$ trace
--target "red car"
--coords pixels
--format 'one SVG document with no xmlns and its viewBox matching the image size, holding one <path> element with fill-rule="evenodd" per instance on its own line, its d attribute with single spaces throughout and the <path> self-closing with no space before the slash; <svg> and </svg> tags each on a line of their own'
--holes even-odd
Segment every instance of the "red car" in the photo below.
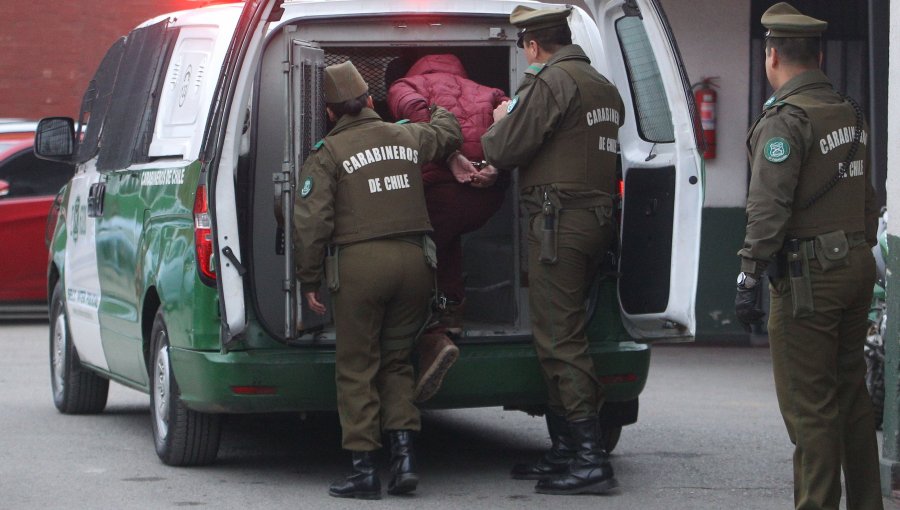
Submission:
<svg viewBox="0 0 900 510">
<path fill-rule="evenodd" d="M 47 316 L 47 250 L 45 244 L 45 234 L 48 214 L 59 190 L 73 175 L 73 165 L 40 160 L 33 153 L 33 123 L 0 123 L 0 276 L 0 317 L 34 318 Z"/>
</svg>

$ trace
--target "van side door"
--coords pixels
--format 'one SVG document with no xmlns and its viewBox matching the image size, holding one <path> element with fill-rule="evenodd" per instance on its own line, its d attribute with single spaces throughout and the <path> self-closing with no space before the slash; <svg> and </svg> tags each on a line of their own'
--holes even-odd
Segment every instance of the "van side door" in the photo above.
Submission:
<svg viewBox="0 0 900 510">
<path fill-rule="evenodd" d="M 694 131 L 693 99 L 677 48 L 664 14 L 657 0 L 589 0 L 588 4 L 599 32 L 598 38 L 574 17 L 573 32 L 591 58 L 618 87 L 626 106 L 627 119 L 619 134 L 623 187 L 618 295 L 624 324 L 631 337 L 643 340 L 666 339 L 691 339 L 695 333 L 695 307 L 703 194 L 703 165 Z"/>
<path fill-rule="evenodd" d="M 144 262 L 141 258 L 145 222 L 151 208 L 160 208 L 153 201 L 154 196 L 176 193 L 176 185 L 162 186 L 160 180 L 147 180 L 144 174 L 161 171 L 148 168 L 147 146 L 152 136 L 157 94 L 163 64 L 171 38 L 167 19 L 151 25 L 138 28 L 127 35 L 121 63 L 118 70 L 96 162 L 100 188 L 96 210 L 96 246 L 102 292 L 99 313 L 104 350 L 112 372 L 139 384 L 147 383 L 147 372 L 142 349 L 141 306 L 145 293 Z"/>
<path fill-rule="evenodd" d="M 96 229 L 98 214 L 98 200 L 102 198 L 101 174 L 96 169 L 96 156 L 107 115 L 118 69 L 124 52 L 125 42 L 123 38 L 114 43 L 105 56 L 89 84 L 84 96 L 78 120 L 77 146 L 75 155 L 76 171 L 70 183 L 70 190 L 65 215 L 67 237 L 63 273 L 66 303 L 72 339 L 81 361 L 86 364 L 105 370 L 110 369 L 101 342 L 99 314 L 101 294 L 98 253 L 96 247 Z"/>
</svg>

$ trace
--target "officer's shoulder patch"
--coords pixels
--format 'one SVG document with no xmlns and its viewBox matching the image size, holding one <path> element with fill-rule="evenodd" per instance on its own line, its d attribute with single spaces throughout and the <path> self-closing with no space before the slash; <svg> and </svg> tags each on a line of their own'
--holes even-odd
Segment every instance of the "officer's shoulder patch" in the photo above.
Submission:
<svg viewBox="0 0 900 510">
<path fill-rule="evenodd" d="M 324 139 L 323 139 L 319 141 L 312 147 L 312 149 L 313 151 L 320 149 L 324 144 Z"/>
<path fill-rule="evenodd" d="M 313 188 L 313 181 L 312 176 L 308 176 L 305 180 L 302 187 L 300 192 L 301 198 L 307 197 L 311 192 Z"/>
<path fill-rule="evenodd" d="M 515 95 L 509 102 L 507 106 L 507 114 L 509 114 L 513 112 L 513 111 L 516 107 L 519 101 L 519 95 Z"/>
<path fill-rule="evenodd" d="M 764 103 L 763 108 L 766 109 L 772 106 L 776 103 L 777 99 L 776 96 L 773 95 Z"/>
<path fill-rule="evenodd" d="M 764 155 L 767 160 L 773 163 L 780 163 L 788 159 L 791 149 L 788 141 L 780 137 L 773 137 L 766 142 L 764 148 Z"/>
<path fill-rule="evenodd" d="M 409 119 L 403 119 L 396 121 L 396 124 L 406 124 L 410 122 Z"/>
</svg>

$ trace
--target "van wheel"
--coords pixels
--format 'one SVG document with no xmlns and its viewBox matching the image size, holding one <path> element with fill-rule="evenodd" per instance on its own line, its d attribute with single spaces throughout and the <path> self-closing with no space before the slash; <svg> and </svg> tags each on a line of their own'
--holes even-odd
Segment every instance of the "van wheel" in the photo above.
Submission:
<svg viewBox="0 0 900 510">
<path fill-rule="evenodd" d="M 155 317 L 151 334 L 151 363 L 150 368 L 151 418 L 156 451 L 159 457 L 166 465 L 179 466 L 206 465 L 214 461 L 218 450 L 220 438 L 220 416 L 193 411 L 187 408 L 180 398 L 180 392 L 171 367 L 168 335 L 162 311 L 158 311 Z"/>
<path fill-rule="evenodd" d="M 622 427 L 601 427 L 599 437 L 602 446 L 603 446 L 607 453 L 611 453 L 616 447 L 621 435 Z"/>
<path fill-rule="evenodd" d="M 102 412 L 106 405 L 108 396 L 109 380 L 100 376 L 81 365 L 77 352 L 72 343 L 65 304 L 63 297 L 64 293 L 61 282 L 56 284 L 51 298 L 49 348 L 49 355 L 52 392 L 55 406 L 61 412 L 67 414 L 94 414 Z"/>
</svg>

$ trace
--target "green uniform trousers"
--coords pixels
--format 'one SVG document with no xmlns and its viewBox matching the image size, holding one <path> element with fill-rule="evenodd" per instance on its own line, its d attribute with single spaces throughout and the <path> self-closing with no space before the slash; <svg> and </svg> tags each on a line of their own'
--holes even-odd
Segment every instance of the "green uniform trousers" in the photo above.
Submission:
<svg viewBox="0 0 900 510">
<path fill-rule="evenodd" d="M 548 390 L 548 406 L 551 411 L 571 421 L 597 415 L 604 400 L 604 388 L 598 377 L 588 349 L 588 341 L 585 331 L 587 318 L 585 305 L 589 290 L 601 260 L 614 238 L 614 228 L 607 218 L 600 219 L 594 209 L 565 209 L 558 212 L 557 262 L 553 265 L 539 261 L 543 220 L 542 214 L 532 214 L 528 239 L 529 303 L 535 348 Z"/>
<path fill-rule="evenodd" d="M 880 484 L 879 461 L 871 402 L 864 383 L 866 369 L 863 352 L 875 274 L 874 258 L 866 245 L 850 249 L 849 265 L 823 272 L 817 260 L 809 261 L 815 312 L 811 318 L 793 318 L 791 290 L 788 277 L 773 281 L 770 287 L 771 299 L 768 327 L 778 403 L 790 438 L 795 447 L 793 459 L 795 508 L 799 510 L 838 509 L 841 492 L 841 469 L 846 480 L 847 510 L 879 510 L 883 508 Z"/>
<path fill-rule="evenodd" d="M 425 321 L 434 282 L 432 270 L 426 263 L 422 246 L 401 240 L 388 239 L 363 242 L 342 246 L 339 253 L 339 268 L 340 288 L 333 296 L 336 337 L 335 369 L 336 375 L 337 404 L 342 431 L 342 447 L 352 451 L 372 451 L 381 448 L 381 430 L 420 430 L 419 411 L 413 402 L 414 370 L 410 360 L 412 345 L 416 334 Z"/>
</svg>

